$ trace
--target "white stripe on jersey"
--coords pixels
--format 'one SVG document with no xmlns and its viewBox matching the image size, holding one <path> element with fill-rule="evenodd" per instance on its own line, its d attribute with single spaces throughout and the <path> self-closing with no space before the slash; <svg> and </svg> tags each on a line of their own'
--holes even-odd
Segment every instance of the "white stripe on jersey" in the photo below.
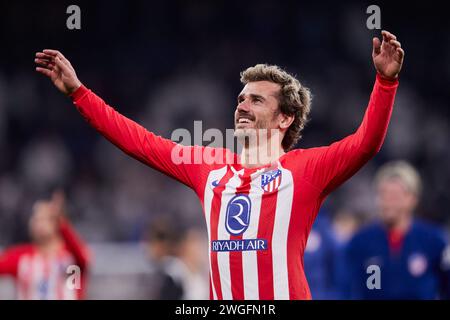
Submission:
<svg viewBox="0 0 450 320">
<path fill-rule="evenodd" d="M 40 255 L 33 255 L 32 259 L 31 260 L 31 266 L 30 271 L 32 274 L 32 278 L 31 285 L 29 289 L 31 289 L 31 294 L 30 299 L 35 300 L 47 299 L 47 296 L 42 296 L 41 293 L 40 288 L 41 280 L 44 279 L 44 265 L 43 260 Z"/>
<path fill-rule="evenodd" d="M 58 290 L 57 286 L 59 285 L 58 281 L 61 276 L 58 271 L 58 263 L 56 259 L 51 259 L 47 261 L 49 269 L 48 287 L 49 291 L 48 299 L 54 300 L 58 299 L 62 299 L 64 297 L 58 297 Z"/>
<path fill-rule="evenodd" d="M 282 171 L 283 183 L 278 190 L 274 225 L 272 243 L 273 278 L 274 284 L 274 299 L 289 299 L 289 285 L 287 261 L 288 235 L 290 220 L 293 198 L 293 178 L 291 172 L 281 167 L 281 163 L 278 168 Z"/>
<path fill-rule="evenodd" d="M 212 184 L 215 181 L 219 182 L 223 178 L 227 172 L 227 165 L 221 168 L 210 172 L 205 186 L 204 197 L 204 205 L 205 219 L 207 227 L 208 241 L 209 246 L 211 246 L 211 227 L 210 223 L 211 215 L 211 208 L 214 194 Z M 217 295 L 216 290 L 212 276 L 211 250 L 211 248 L 208 248 L 208 255 L 209 259 L 211 283 L 213 295 L 213 299 L 217 301 Z"/>
<path fill-rule="evenodd" d="M 27 297 L 27 293 L 29 292 L 29 288 L 31 284 L 32 278 L 31 280 L 32 273 L 30 272 L 31 268 L 31 260 L 30 256 L 26 255 L 25 255 L 19 259 L 18 270 L 19 285 L 17 289 L 17 296 L 19 300 L 31 299 L 30 298 L 32 297 Z"/>
<path fill-rule="evenodd" d="M 230 166 L 234 173 L 226 185 L 224 190 L 222 194 L 220 211 L 218 225 L 218 240 L 230 240 L 230 235 L 224 227 L 226 223 L 225 220 L 227 204 L 235 194 L 236 190 L 241 184 L 241 178 L 239 177 L 239 173 L 243 173 L 245 171 L 243 169 L 238 171 L 234 170 L 234 168 Z M 217 252 L 218 265 L 219 269 L 222 293 L 223 300 L 232 300 L 231 280 L 230 263 L 230 254 L 227 250 L 227 252 Z"/>
</svg>

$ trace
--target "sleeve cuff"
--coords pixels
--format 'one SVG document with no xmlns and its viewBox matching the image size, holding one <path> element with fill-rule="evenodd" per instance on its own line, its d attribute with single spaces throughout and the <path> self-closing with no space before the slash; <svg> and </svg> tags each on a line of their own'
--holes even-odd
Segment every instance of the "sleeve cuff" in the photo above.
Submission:
<svg viewBox="0 0 450 320">
<path fill-rule="evenodd" d="M 86 94 L 89 92 L 89 89 L 87 88 L 83 85 L 81 85 L 78 89 L 73 92 L 70 96 L 73 102 L 75 102 L 79 100 Z"/>
<path fill-rule="evenodd" d="M 376 81 L 381 84 L 381 85 L 390 87 L 395 86 L 397 86 L 399 82 L 398 77 L 394 79 L 389 79 L 383 78 L 378 72 L 376 75 Z"/>
</svg>

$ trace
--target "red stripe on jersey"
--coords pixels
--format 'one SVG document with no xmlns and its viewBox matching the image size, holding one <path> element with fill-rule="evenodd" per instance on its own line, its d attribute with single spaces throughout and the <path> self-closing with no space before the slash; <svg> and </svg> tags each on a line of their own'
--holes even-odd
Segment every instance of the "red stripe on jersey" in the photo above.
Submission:
<svg viewBox="0 0 450 320">
<path fill-rule="evenodd" d="M 228 170 L 224 177 L 220 181 L 218 186 L 214 188 L 214 195 L 212 200 L 210 222 L 211 241 L 218 239 L 218 227 L 220 210 L 221 206 L 221 202 L 222 194 L 225 189 L 225 186 L 233 175 L 233 171 Z M 211 251 L 211 266 L 213 282 L 214 287 L 216 291 L 218 301 L 223 299 L 220 278 L 220 274 L 218 264 L 217 251 Z M 211 248 L 208 249 L 211 250 Z"/>
<path fill-rule="evenodd" d="M 209 294 L 210 300 L 213 300 L 214 299 L 212 287 L 211 277 L 211 273 L 209 273 Z"/>
<path fill-rule="evenodd" d="M 231 282 L 232 296 L 234 300 L 244 300 L 245 296 L 244 295 L 243 267 L 242 255 L 242 251 L 231 251 L 229 255 L 230 265 L 230 276 Z M 235 194 L 244 194 L 248 195 L 250 191 L 251 181 L 251 176 L 245 176 L 241 178 L 241 185 L 237 188 Z M 233 235 L 230 235 L 230 240 L 240 240 L 243 238 L 243 234 L 237 236 Z"/>
<path fill-rule="evenodd" d="M 60 263 L 64 259 L 64 255 L 62 251 L 61 250 L 58 254 L 58 258 L 56 270 L 52 270 L 57 273 L 56 275 L 57 279 L 56 290 L 57 290 L 56 295 L 57 295 L 56 299 L 58 300 L 62 300 L 66 298 L 64 294 L 64 289 L 66 284 L 65 281 L 65 272 L 66 270 L 63 271 L 64 273 L 60 274 L 62 273 L 57 269 L 61 266 Z"/>
<path fill-rule="evenodd" d="M 287 245 L 287 261 L 289 285 L 289 298 L 292 300 L 311 300 L 311 295 L 304 271 L 303 262 L 303 256 L 308 236 L 315 217 L 311 217 L 310 213 L 305 212 L 303 208 L 298 204 L 301 203 L 302 199 L 309 190 L 304 187 L 303 192 L 299 192 L 299 188 L 302 184 L 296 181 L 294 176 L 294 193 L 293 197 L 292 208 L 302 208 L 297 212 L 293 211 L 290 218 Z M 320 206 L 320 203 L 318 209 L 314 208 L 312 212 L 317 212 Z"/>
<path fill-rule="evenodd" d="M 274 225 L 278 191 L 275 193 L 270 193 L 266 192 L 262 195 L 260 216 L 258 226 L 258 233 L 257 237 L 260 239 L 267 239 L 267 243 L 268 249 L 264 251 L 257 251 L 258 272 L 259 286 L 259 300 L 274 300 L 273 271 L 272 248 L 272 238 Z"/>
</svg>

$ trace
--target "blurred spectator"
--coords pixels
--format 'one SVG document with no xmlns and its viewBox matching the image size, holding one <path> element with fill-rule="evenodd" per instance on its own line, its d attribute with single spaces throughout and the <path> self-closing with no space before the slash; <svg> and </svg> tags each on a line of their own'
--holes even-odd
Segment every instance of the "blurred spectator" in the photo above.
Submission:
<svg viewBox="0 0 450 320">
<path fill-rule="evenodd" d="M 178 226 L 175 222 L 170 223 L 166 218 L 159 218 L 152 223 L 149 234 L 148 245 L 149 252 L 154 264 L 155 270 L 152 284 L 154 293 L 153 298 L 163 300 L 205 300 L 209 298 L 208 270 L 204 268 L 208 263 L 202 258 L 207 249 L 205 245 L 207 241 L 197 229 L 187 229 Z"/>
<path fill-rule="evenodd" d="M 318 215 L 308 238 L 307 245 L 305 250 L 304 259 L 305 271 L 311 292 L 312 298 L 318 300 L 333 299 L 337 299 L 337 291 L 335 269 L 337 249 L 336 237 L 334 233 L 326 210 L 322 209 Z"/>
<path fill-rule="evenodd" d="M 362 227 L 362 219 L 361 215 L 347 208 L 343 208 L 336 213 L 333 218 L 333 229 L 336 241 L 335 246 L 335 255 L 334 272 L 336 291 L 335 299 L 343 299 L 348 298 L 348 293 L 342 291 L 347 285 L 349 280 L 343 275 L 347 275 L 347 267 L 345 261 L 346 248 L 349 242 L 357 231 Z"/>
<path fill-rule="evenodd" d="M 375 183 L 380 221 L 369 225 L 357 233 L 348 244 L 345 255 L 345 267 L 341 271 L 345 273 L 341 275 L 346 281 L 343 289 L 349 299 L 448 299 L 450 295 L 450 250 L 442 231 L 437 227 L 412 217 L 419 200 L 422 187 L 418 172 L 410 165 L 403 161 L 396 161 L 385 164 L 378 172 L 375 178 Z M 369 288 L 367 281 L 372 272 L 367 270 L 370 265 L 376 265 L 381 269 L 380 288 Z"/>
<path fill-rule="evenodd" d="M 207 251 L 208 253 L 208 240 L 206 234 L 197 228 L 189 228 L 186 232 L 178 248 L 178 256 L 185 265 L 187 271 L 185 275 L 184 282 L 185 293 L 183 298 L 189 300 L 205 300 L 209 299 L 209 283 L 208 278 L 209 272 Z"/>
<path fill-rule="evenodd" d="M 0 275 L 8 275 L 15 278 L 17 298 L 23 300 L 68 300 L 84 298 L 89 260 L 88 250 L 83 242 L 78 236 L 64 216 L 64 196 L 62 192 L 55 192 L 50 200 L 41 200 L 34 203 L 32 215 L 29 221 L 29 231 L 33 243 L 10 247 L 0 254 Z M 69 268 L 76 265 L 77 269 Z M 73 275 L 73 279 L 68 278 Z"/>
<path fill-rule="evenodd" d="M 358 230 L 361 226 L 362 222 L 360 217 L 355 213 L 346 209 L 341 209 L 334 215 L 333 220 L 333 229 L 337 245 L 342 246 L 346 244 L 353 236 Z"/>
</svg>

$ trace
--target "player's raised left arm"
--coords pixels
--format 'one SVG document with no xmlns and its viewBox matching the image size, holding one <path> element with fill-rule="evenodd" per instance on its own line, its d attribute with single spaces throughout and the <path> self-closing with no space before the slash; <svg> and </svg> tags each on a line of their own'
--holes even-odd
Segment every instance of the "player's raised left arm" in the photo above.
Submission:
<svg viewBox="0 0 450 320">
<path fill-rule="evenodd" d="M 399 73 L 402 67 L 404 56 L 404 52 L 396 36 L 386 31 L 382 31 L 382 40 L 374 37 L 372 56 L 374 65 L 377 72 L 375 82 L 365 114 L 361 123 L 356 132 L 326 147 L 308 149 L 306 155 L 311 160 L 307 162 L 311 173 L 310 180 L 315 185 L 326 195 L 352 176 L 380 150 L 386 135 L 393 108 L 398 82 Z"/>
<path fill-rule="evenodd" d="M 382 31 L 382 41 L 376 37 L 373 38 L 373 47 L 372 56 L 374 66 L 377 72 L 376 79 L 363 120 L 355 133 L 349 136 L 344 144 L 350 147 L 343 151 L 349 160 L 348 166 L 358 169 L 368 160 L 367 157 L 372 158 L 380 150 L 386 135 L 392 112 L 396 93 L 399 82 L 398 80 L 400 71 L 403 65 L 404 53 L 400 43 L 392 33 L 386 31 Z"/>
</svg>

